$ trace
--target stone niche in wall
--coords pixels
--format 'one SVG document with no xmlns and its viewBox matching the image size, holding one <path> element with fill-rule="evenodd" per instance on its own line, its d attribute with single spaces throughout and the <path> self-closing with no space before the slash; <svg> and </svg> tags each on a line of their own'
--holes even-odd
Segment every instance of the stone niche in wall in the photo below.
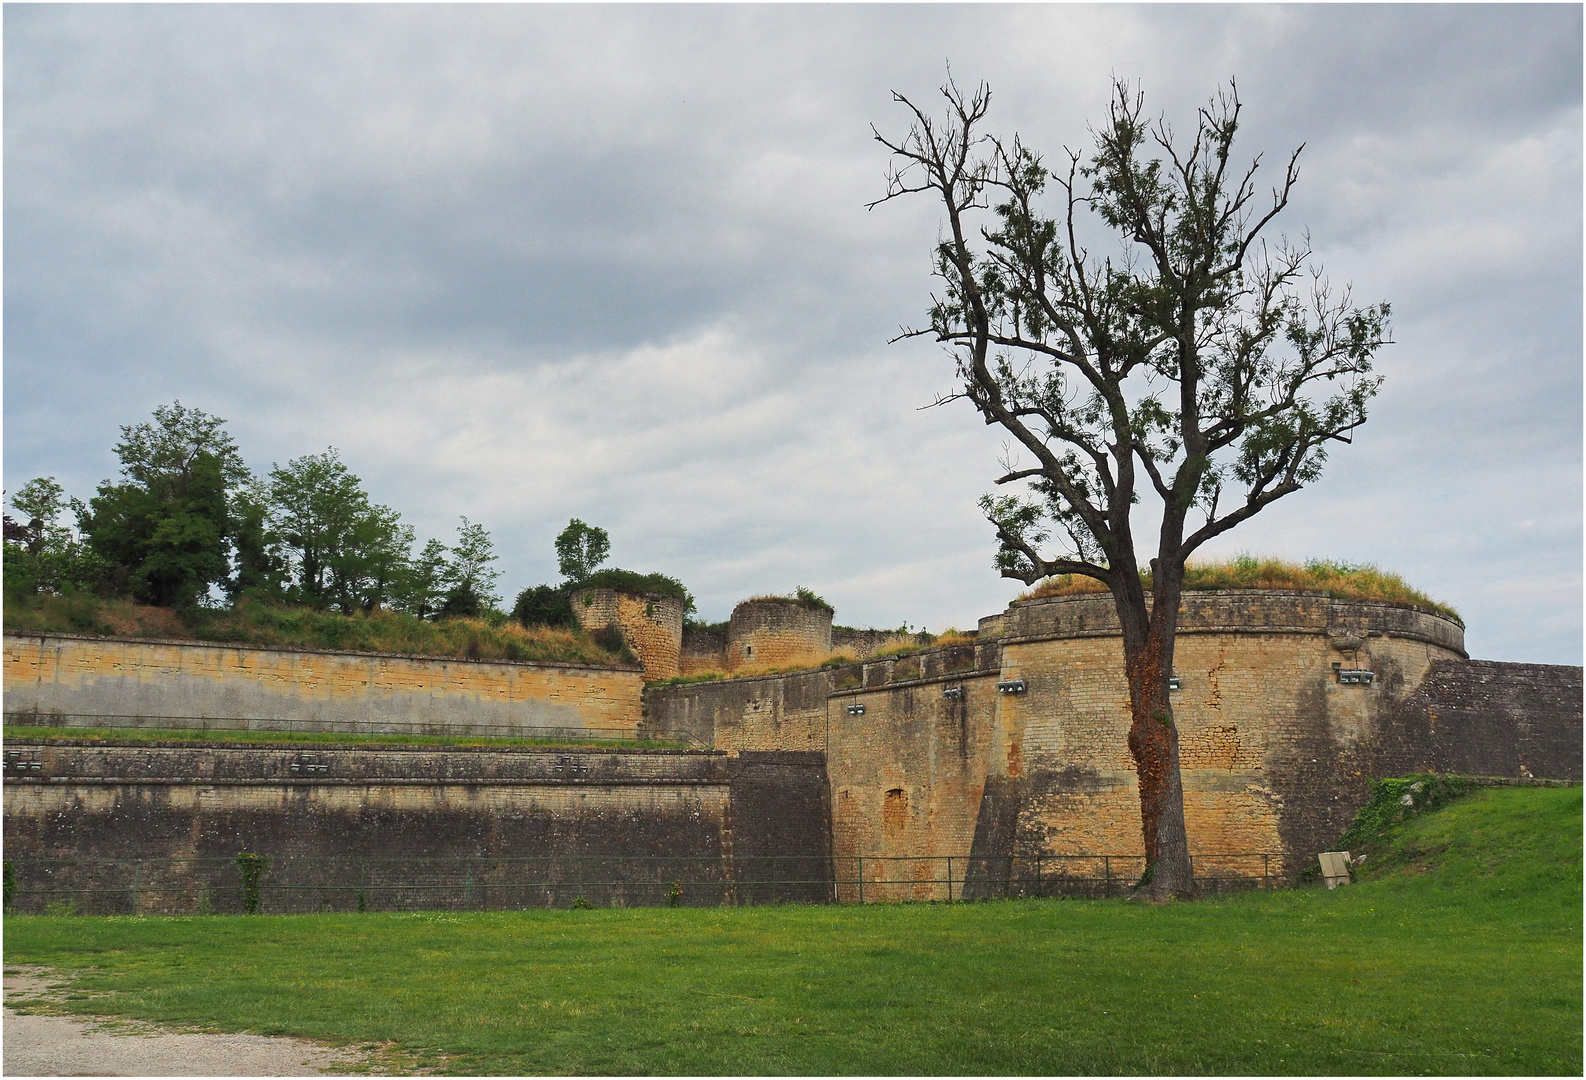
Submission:
<svg viewBox="0 0 1586 1080">
<path fill-rule="evenodd" d="M 832 651 L 832 613 L 831 609 L 806 604 L 794 598 L 763 597 L 743 601 L 734 608 L 728 627 L 725 658 L 728 670 L 748 666 L 783 666 L 822 659 Z"/>
<path fill-rule="evenodd" d="M 630 594 L 606 588 L 590 588 L 572 593 L 571 604 L 574 614 L 583 629 L 592 633 L 615 625 L 629 647 L 639 658 L 647 680 L 676 678 L 680 673 L 680 658 L 682 650 L 684 600 L 678 597 L 661 594 Z"/>
</svg>

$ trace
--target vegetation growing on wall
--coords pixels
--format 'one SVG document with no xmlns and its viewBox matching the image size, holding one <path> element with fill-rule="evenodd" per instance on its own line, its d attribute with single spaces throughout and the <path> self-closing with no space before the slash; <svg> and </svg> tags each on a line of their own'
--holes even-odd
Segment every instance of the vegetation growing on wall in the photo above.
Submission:
<svg viewBox="0 0 1586 1080">
<path fill-rule="evenodd" d="M 1302 564 L 1275 558 L 1243 554 L 1226 561 L 1192 563 L 1186 567 L 1183 588 L 1186 592 L 1236 589 L 1304 590 L 1321 591 L 1335 598 L 1371 600 L 1410 604 L 1428 609 L 1462 623 L 1456 611 L 1407 584 L 1401 576 L 1368 564 L 1353 564 L 1330 560 L 1310 560 Z M 1024 600 L 1059 596 L 1108 593 L 1107 587 L 1093 578 L 1066 573 L 1046 579 L 1017 599 Z M 1148 592 L 1153 588 L 1150 570 L 1141 571 L 1142 585 Z"/>
<path fill-rule="evenodd" d="M 799 585 L 792 595 L 760 595 L 749 598 L 745 603 L 776 603 L 795 604 L 813 610 L 832 613 L 836 610 L 831 604 L 808 588 Z"/>
<path fill-rule="evenodd" d="M 231 609 L 187 608 L 180 611 L 79 594 L 60 596 L 38 596 L 8 603 L 5 616 L 7 629 L 127 637 L 173 638 L 272 647 L 305 648 L 405 654 L 466 659 L 588 664 L 602 666 L 631 662 L 625 649 L 608 648 L 581 630 L 549 627 L 524 628 L 496 612 L 485 618 L 450 618 L 429 620 L 401 612 L 381 611 L 346 616 L 333 612 L 247 601 Z"/>
<path fill-rule="evenodd" d="M 673 596 L 683 601 L 685 622 L 696 610 L 694 597 L 678 579 L 659 573 L 644 574 L 619 568 L 596 569 L 608 556 L 610 544 L 606 531 L 574 518 L 556 539 L 555 544 L 559 570 L 565 580 L 558 586 L 544 584 L 524 589 L 517 597 L 512 615 L 522 626 L 575 626 L 579 624 L 571 606 L 571 595 L 580 589 L 603 588 L 626 594 Z"/>
</svg>

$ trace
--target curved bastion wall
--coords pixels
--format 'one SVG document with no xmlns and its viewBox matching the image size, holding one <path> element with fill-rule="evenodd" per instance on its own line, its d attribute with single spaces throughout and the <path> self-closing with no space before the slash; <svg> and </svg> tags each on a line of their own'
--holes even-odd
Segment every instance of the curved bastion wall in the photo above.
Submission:
<svg viewBox="0 0 1586 1080">
<path fill-rule="evenodd" d="M 634 594 L 618 592 L 608 588 L 592 588 L 573 592 L 570 601 L 575 617 L 583 629 L 592 633 L 614 625 L 643 665 L 645 679 L 652 680 L 675 678 L 681 673 L 680 658 L 682 654 L 684 602 L 681 598 L 662 594 Z"/>
<path fill-rule="evenodd" d="M 1337 839 L 1365 798 L 1372 778 L 1425 765 L 1436 741 L 1428 729 L 1408 729 L 1398 708 L 1438 663 L 1464 663 L 1463 628 L 1452 619 L 1408 605 L 1330 598 L 1322 593 L 1235 590 L 1185 594 L 1173 659 L 1177 688 L 1170 692 L 1179 737 L 1186 820 L 1192 855 L 1255 870 L 1294 872 Z M 1116 612 L 1108 595 L 1033 600 L 1010 606 L 1002 626 L 1001 681 L 1022 680 L 1023 692 L 998 695 L 980 812 L 988 827 L 980 841 L 984 854 L 1002 857 L 1091 852 L 1143 856 L 1137 774 L 1126 743 L 1131 719 Z"/>
<path fill-rule="evenodd" d="M 832 652 L 832 609 L 805 604 L 793 599 L 773 598 L 758 598 L 743 601 L 734 608 L 728 624 L 725 659 L 728 670 L 745 666 L 779 666 L 819 660 Z"/>
</svg>

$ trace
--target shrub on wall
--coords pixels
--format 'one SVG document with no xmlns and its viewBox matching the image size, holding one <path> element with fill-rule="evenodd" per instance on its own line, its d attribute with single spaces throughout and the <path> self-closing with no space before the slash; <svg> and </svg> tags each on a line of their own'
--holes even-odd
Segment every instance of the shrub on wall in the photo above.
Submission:
<svg viewBox="0 0 1586 1080">
<path fill-rule="evenodd" d="M 617 568 L 598 570 L 575 584 L 572 588 L 604 588 L 633 595 L 656 594 L 677 597 L 683 601 L 685 617 L 696 610 L 694 598 L 678 579 L 659 573 L 644 574 Z"/>
</svg>

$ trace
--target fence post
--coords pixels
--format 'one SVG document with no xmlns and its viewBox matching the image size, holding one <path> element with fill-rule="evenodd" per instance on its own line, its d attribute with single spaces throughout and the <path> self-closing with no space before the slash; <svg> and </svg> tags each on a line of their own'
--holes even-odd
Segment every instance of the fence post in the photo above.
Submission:
<svg viewBox="0 0 1586 1080">
<path fill-rule="evenodd" d="M 860 904 L 864 904 L 864 887 L 863 856 L 856 856 L 857 862 L 858 900 Z"/>
<path fill-rule="evenodd" d="M 1110 898 L 1111 877 L 1110 868 L 1110 856 L 1104 856 L 1104 871 L 1105 877 L 1104 898 Z"/>
<path fill-rule="evenodd" d="M 1037 897 L 1044 897 L 1044 880 L 1042 876 L 1041 854 L 1037 854 L 1036 861 Z"/>
<path fill-rule="evenodd" d="M 1263 853 L 1263 890 L 1270 889 L 1269 876 L 1269 853 Z"/>
<path fill-rule="evenodd" d="M 131 899 L 132 915 L 138 915 L 138 889 L 141 870 L 142 860 L 135 860 L 131 888 Z"/>
<path fill-rule="evenodd" d="M 952 856 L 947 856 L 947 898 L 950 905 L 953 901 Z"/>
</svg>

